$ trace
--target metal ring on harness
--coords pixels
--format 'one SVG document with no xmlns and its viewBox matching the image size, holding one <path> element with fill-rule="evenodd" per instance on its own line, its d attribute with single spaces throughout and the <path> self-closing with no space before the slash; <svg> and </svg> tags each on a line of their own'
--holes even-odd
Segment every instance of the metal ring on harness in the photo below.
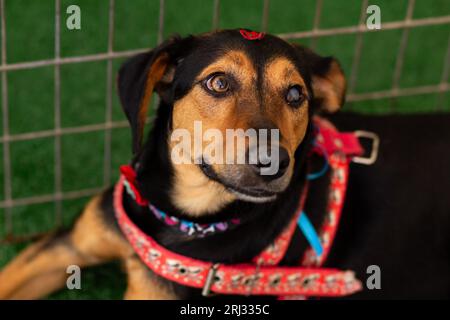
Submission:
<svg viewBox="0 0 450 320">
<path fill-rule="evenodd" d="M 368 157 L 358 156 L 353 156 L 352 161 L 359 164 L 368 165 L 372 165 L 377 159 L 379 150 L 380 140 L 379 136 L 373 132 L 358 130 L 354 132 L 355 136 L 359 138 L 363 138 L 372 140 L 372 149 L 369 156 Z"/>
</svg>

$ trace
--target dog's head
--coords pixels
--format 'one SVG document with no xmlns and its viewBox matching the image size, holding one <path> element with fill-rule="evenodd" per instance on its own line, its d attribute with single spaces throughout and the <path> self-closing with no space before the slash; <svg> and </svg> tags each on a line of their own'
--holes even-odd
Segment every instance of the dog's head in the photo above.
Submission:
<svg viewBox="0 0 450 320">
<path fill-rule="evenodd" d="M 335 112 L 343 103 L 346 85 L 344 76 L 337 61 L 330 57 L 323 58 L 306 48 L 288 43 L 281 39 L 270 35 L 251 40 L 239 30 L 226 30 L 202 35 L 171 39 L 151 51 L 132 58 L 123 65 L 119 74 L 119 93 L 124 110 L 131 124 L 134 152 L 138 153 L 141 145 L 148 104 L 153 91 L 158 93 L 162 102 L 162 107 L 171 108 L 171 116 L 167 128 L 169 132 L 167 141 L 160 141 L 161 145 L 167 143 L 174 174 L 170 193 L 173 202 L 186 212 L 197 215 L 207 212 L 212 212 L 237 199 L 254 202 L 271 201 L 287 188 L 292 177 L 295 160 L 294 155 L 305 137 L 312 114 L 316 111 Z"/>
</svg>

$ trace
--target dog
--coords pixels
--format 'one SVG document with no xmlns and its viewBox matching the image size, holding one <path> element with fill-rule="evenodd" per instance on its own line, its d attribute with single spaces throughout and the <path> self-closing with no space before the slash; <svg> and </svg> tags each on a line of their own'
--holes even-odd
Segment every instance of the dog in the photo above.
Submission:
<svg viewBox="0 0 450 320">
<path fill-rule="evenodd" d="M 276 239 L 294 218 L 306 188 L 308 168 L 319 168 L 324 159 L 310 154 L 314 144 L 314 117 L 320 115 L 341 131 L 368 130 L 376 133 L 380 139 L 378 160 L 370 167 L 351 162 L 342 216 L 334 242 L 324 266 L 352 270 L 362 282 L 362 290 L 348 297 L 352 299 L 421 298 L 450 298 L 450 199 L 445 195 L 450 189 L 450 114 L 373 116 L 337 112 L 345 101 L 346 79 L 338 61 L 332 57 L 323 57 L 303 46 L 289 43 L 275 36 L 244 30 L 224 30 L 195 36 L 173 37 L 152 50 L 133 57 L 123 64 L 118 75 L 118 90 L 122 106 L 131 126 L 133 155 L 129 175 L 131 192 L 121 192 L 116 200 L 113 186 L 91 199 L 71 229 L 50 235 L 29 246 L 0 272 L 0 299 L 40 299 L 65 285 L 67 277 L 66 269 L 68 265 L 91 266 L 114 260 L 122 260 L 127 275 L 126 299 L 182 299 L 202 297 L 202 288 L 183 285 L 153 271 L 137 252 L 140 243 L 132 245 L 118 222 L 115 201 L 120 199 L 130 221 L 162 247 L 179 255 L 215 264 L 236 265 L 249 262 Z M 260 175 L 263 164 L 174 163 L 171 154 L 175 144 L 170 135 L 178 128 L 193 133 L 195 121 L 201 121 L 205 128 L 225 129 L 279 129 L 279 166 L 277 175 Z M 326 216 L 330 171 L 310 183 L 303 210 L 310 218 L 310 223 L 317 229 Z M 232 228 L 200 237 L 174 229 L 151 213 L 149 208 L 191 223 L 210 225 L 218 221 L 241 220 Z M 299 229 L 295 227 L 287 250 L 279 262 L 279 266 L 296 266 L 310 245 Z M 143 137 L 149 101 L 154 91 L 158 93 L 160 100 L 157 113 L 145 144 Z M 379 268 L 381 286 L 369 289 L 370 266 Z M 195 282 L 197 270 L 183 270 L 172 261 L 172 267 L 184 274 L 191 272 Z M 148 201 L 152 206 L 142 206 L 139 201 Z"/>
</svg>

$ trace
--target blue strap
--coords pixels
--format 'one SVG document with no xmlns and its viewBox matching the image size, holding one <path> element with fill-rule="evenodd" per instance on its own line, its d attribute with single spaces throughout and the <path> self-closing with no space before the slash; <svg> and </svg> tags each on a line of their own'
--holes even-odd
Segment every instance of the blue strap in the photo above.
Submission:
<svg viewBox="0 0 450 320">
<path fill-rule="evenodd" d="M 324 147 L 314 142 L 314 146 L 318 148 L 322 153 L 322 155 L 324 159 L 324 164 L 321 169 L 317 172 L 307 174 L 307 180 L 314 180 L 321 177 L 326 173 L 329 168 L 329 164 L 328 155 Z"/>
<path fill-rule="evenodd" d="M 323 250 L 319 237 L 316 232 L 312 224 L 306 215 L 305 212 L 302 211 L 298 220 L 298 225 L 307 240 L 310 244 L 314 251 L 316 252 L 317 256 L 319 256 L 322 254 Z"/>
</svg>

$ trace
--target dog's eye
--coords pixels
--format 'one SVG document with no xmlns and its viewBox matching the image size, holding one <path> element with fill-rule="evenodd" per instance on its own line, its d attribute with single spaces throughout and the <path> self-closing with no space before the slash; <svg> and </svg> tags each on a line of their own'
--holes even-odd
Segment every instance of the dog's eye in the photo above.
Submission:
<svg viewBox="0 0 450 320">
<path fill-rule="evenodd" d="M 302 92 L 302 87 L 298 85 L 294 85 L 289 88 L 286 94 L 286 100 L 288 104 L 294 107 L 299 106 L 304 100 L 304 95 Z"/>
<path fill-rule="evenodd" d="M 229 89 L 229 83 L 225 75 L 221 74 L 216 74 L 211 76 L 206 80 L 205 85 L 208 90 L 213 93 L 216 93 L 221 94 L 226 93 Z"/>
</svg>

